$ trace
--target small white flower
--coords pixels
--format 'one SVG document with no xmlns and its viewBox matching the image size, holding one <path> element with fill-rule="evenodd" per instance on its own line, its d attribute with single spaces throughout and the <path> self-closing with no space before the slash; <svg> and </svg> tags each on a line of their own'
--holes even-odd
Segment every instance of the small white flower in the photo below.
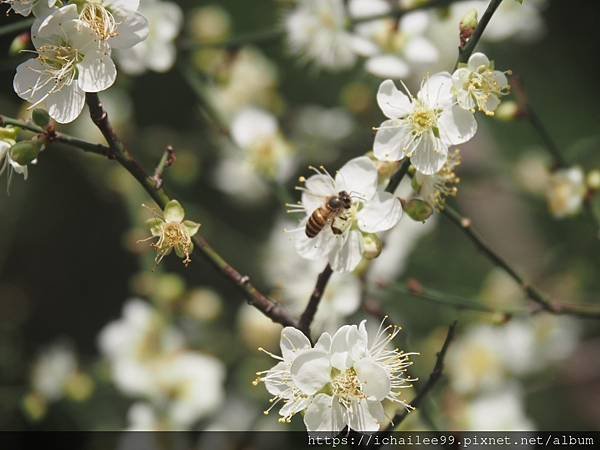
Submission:
<svg viewBox="0 0 600 450">
<path fill-rule="evenodd" d="M 18 14 L 25 16 L 29 16 L 33 12 L 34 15 L 38 17 L 42 16 L 46 14 L 53 8 L 56 3 L 56 0 L 2 0 L 0 3 L 4 3 L 10 6 L 9 12 L 11 10 Z"/>
<path fill-rule="evenodd" d="M 460 180 L 455 173 L 455 169 L 460 163 L 460 152 L 456 148 L 449 156 L 447 160 L 440 170 L 436 173 L 431 175 L 426 175 L 417 171 L 413 179 L 413 186 L 418 195 L 433 207 L 435 210 L 440 211 L 444 209 L 447 196 L 456 196 Z"/>
<path fill-rule="evenodd" d="M 271 406 L 265 411 L 265 415 L 280 402 L 284 402 L 279 411 L 281 417 L 280 422 L 290 422 L 292 416 L 299 412 L 304 410 L 309 404 L 311 400 L 311 395 L 306 394 L 297 387 L 291 375 L 291 367 L 297 357 L 312 348 L 310 341 L 303 333 L 296 329 L 291 327 L 286 327 L 281 331 L 280 346 L 282 356 L 280 357 L 265 351 L 268 354 L 279 361 L 275 366 L 266 371 L 258 372 L 253 384 L 257 386 L 259 382 L 263 382 L 268 392 L 275 397 L 270 400 Z M 318 342 L 314 348 L 320 348 Z"/>
<path fill-rule="evenodd" d="M 42 352 L 36 361 L 32 373 L 32 387 L 35 392 L 40 394 L 48 400 L 55 401 L 59 399 L 63 396 L 67 382 L 77 371 L 77 362 L 75 354 L 71 348 L 63 344 L 55 344 Z"/>
<path fill-rule="evenodd" d="M 346 30 L 347 17 L 343 0 L 300 0 L 296 8 L 286 17 L 285 23 L 289 44 L 293 52 L 303 55 L 307 59 L 327 69 L 333 70 L 347 68 L 353 65 L 357 59 L 354 49 L 354 37 Z"/>
<path fill-rule="evenodd" d="M 79 4 L 80 19 L 92 28 L 100 40 L 107 43 L 111 48 L 120 49 L 124 49 L 129 48 L 141 42 L 147 38 L 149 30 L 148 22 L 144 16 L 137 11 L 141 0 L 87 0 Z"/>
<path fill-rule="evenodd" d="M 14 90 L 20 97 L 36 106 L 45 103 L 50 116 L 58 122 L 65 123 L 73 121 L 82 111 L 85 101 L 85 92 L 98 92 L 106 89 L 114 83 L 116 76 L 116 69 L 110 57 L 110 49 L 100 43 L 94 31 L 86 24 L 78 19 L 77 5 L 71 4 L 55 11 L 41 21 L 38 28 L 32 31 L 32 40 L 38 56 L 18 66 L 14 81 Z"/>
<path fill-rule="evenodd" d="M 282 136 L 276 118 L 265 110 L 250 107 L 243 110 L 235 117 L 231 126 L 231 132 L 233 140 L 241 149 L 245 151 L 248 162 L 254 167 L 256 172 L 269 179 L 283 181 L 288 178 L 291 173 L 293 166 L 291 157 L 292 149 L 290 145 Z"/>
<path fill-rule="evenodd" d="M 494 69 L 493 63 L 482 53 L 474 53 L 469 59 L 466 66 L 458 68 L 452 75 L 454 93 L 460 106 L 465 109 L 473 112 L 477 109 L 483 112 L 487 115 L 493 115 L 500 103 L 500 97 L 509 94 L 510 87 L 505 73 Z"/>
<path fill-rule="evenodd" d="M 268 411 L 280 402 L 285 402 L 279 412 L 283 422 L 289 422 L 294 414 L 305 410 L 304 422 L 308 431 L 339 432 L 347 426 L 353 430 L 361 432 L 377 431 L 385 420 L 382 402 L 388 400 L 408 408 L 410 407 L 402 400 L 400 390 L 409 387 L 410 380 L 405 376 L 406 368 L 413 363 L 408 360 L 411 354 L 387 347 L 399 332 L 399 328 L 390 326 L 384 328 L 380 326 L 374 339 L 370 342 L 364 321 L 358 325 L 344 325 L 332 336 L 326 332 L 322 334 L 313 348 L 308 339 L 298 330 L 288 327 L 282 329 L 281 342 L 282 357 L 269 354 L 280 362 L 268 371 L 260 372 L 255 384 L 262 381 L 269 392 L 275 396 Z"/>
<path fill-rule="evenodd" d="M 510 383 L 502 386 L 492 392 L 482 394 L 469 401 L 464 411 L 461 412 L 461 422 L 459 429 L 475 431 L 525 431 L 534 430 L 535 426 L 526 414 L 524 404 L 523 394 L 519 386 L 514 383 Z"/>
<path fill-rule="evenodd" d="M 17 134 L 15 130 L 11 128 L 0 128 L 0 175 L 1 175 L 8 170 L 8 178 L 7 182 L 10 187 L 12 172 L 23 175 L 25 181 L 28 177 L 28 166 L 19 164 L 11 158 L 10 151 L 11 147 L 16 143 L 15 139 Z"/>
<path fill-rule="evenodd" d="M 390 229 L 398 223 L 402 214 L 402 208 L 398 199 L 392 194 L 378 190 L 378 171 L 372 160 L 364 156 L 349 160 L 336 174 L 335 179 L 323 169 L 321 171 L 313 168 L 316 173 L 304 181 L 306 186 L 297 188 L 302 191 L 302 202 L 296 205 L 290 205 L 290 212 L 303 212 L 307 215 L 300 223 L 300 227 L 294 231 L 297 252 L 306 259 L 327 259 L 334 271 L 347 272 L 354 270 L 363 257 L 365 236 Z M 343 192 L 350 195 L 351 206 L 325 225 L 315 237 L 309 238 L 305 231 L 306 225 L 314 211 L 325 206 L 325 202 L 333 196 L 337 196 Z"/>
<path fill-rule="evenodd" d="M 367 58 L 366 67 L 367 71 L 380 78 L 402 78 L 408 76 L 415 67 L 432 64 L 436 62 L 439 56 L 437 48 L 431 44 L 424 34 L 429 24 L 429 16 L 427 12 L 417 11 L 403 16 L 399 21 L 391 18 L 360 23 L 355 26 L 356 31 L 361 40 L 357 37 L 356 51 Z M 349 7 L 351 16 L 358 19 L 381 14 L 390 13 L 391 9 L 390 3 L 383 0 L 350 0 Z"/>
<path fill-rule="evenodd" d="M 140 12 L 147 20 L 149 24 L 149 30 L 146 39 L 129 48 L 121 47 L 116 53 L 120 67 L 125 72 L 132 75 L 139 75 L 149 69 L 158 72 L 168 72 L 176 61 L 176 49 L 174 41 L 180 31 L 183 20 L 183 12 L 175 2 L 154 0 L 144 0 L 140 6 Z"/>
<path fill-rule="evenodd" d="M 470 139 L 476 134 L 477 124 L 472 113 L 461 108 L 454 103 L 451 91 L 452 87 L 452 79 L 449 73 L 442 72 L 434 75 L 425 81 L 416 97 L 409 97 L 397 89 L 391 79 L 381 83 L 377 96 L 378 103 L 382 111 L 389 119 L 383 122 L 377 130 L 374 145 L 374 154 L 378 159 L 386 161 L 397 161 L 407 157 L 419 172 L 428 175 L 438 172 L 448 159 L 448 146 L 462 144 Z"/>
<path fill-rule="evenodd" d="M 553 216 L 557 218 L 563 218 L 577 214 L 581 209 L 586 192 L 585 175 L 580 167 L 570 167 L 572 168 L 561 169 L 554 172 L 550 178 L 546 193 L 549 208 Z"/>
</svg>

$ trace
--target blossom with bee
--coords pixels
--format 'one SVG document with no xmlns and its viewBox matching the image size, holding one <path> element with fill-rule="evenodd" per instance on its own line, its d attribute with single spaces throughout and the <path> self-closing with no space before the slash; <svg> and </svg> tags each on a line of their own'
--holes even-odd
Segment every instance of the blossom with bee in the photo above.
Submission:
<svg viewBox="0 0 600 450">
<path fill-rule="evenodd" d="M 166 205 L 162 213 L 147 221 L 152 236 L 148 239 L 159 238 L 153 245 L 157 251 L 156 262 L 160 263 L 165 256 L 171 253 L 173 249 L 178 257 L 183 259 L 183 263 L 187 266 L 191 261 L 191 256 L 194 246 L 191 238 L 199 231 L 200 224 L 188 220 L 184 220 L 185 212 L 180 203 L 176 200 L 171 200 Z"/>
<path fill-rule="evenodd" d="M 383 192 L 378 189 L 378 172 L 375 164 L 369 157 L 363 156 L 348 161 L 333 177 L 324 168 L 318 169 L 314 168 L 315 174 L 306 179 L 301 178 L 304 186 L 297 188 L 303 192 L 301 202 L 290 206 L 290 212 L 298 212 L 306 214 L 300 223 L 300 227 L 293 230 L 296 248 L 299 254 L 308 259 L 316 260 L 327 259 L 333 270 L 339 272 L 348 272 L 354 270 L 366 253 L 366 240 L 371 238 L 377 233 L 389 230 L 397 224 L 402 215 L 402 208 L 399 200 L 391 193 Z M 342 193 L 347 201 L 337 214 L 331 214 L 314 237 L 307 236 L 307 226 L 313 214 Z M 310 235 L 317 231 L 312 227 Z"/>
<path fill-rule="evenodd" d="M 506 73 L 494 69 L 494 65 L 484 53 L 474 53 L 469 59 L 466 65 L 459 66 L 452 76 L 454 93 L 458 103 L 461 107 L 472 112 L 479 110 L 489 116 L 493 115 L 500 104 L 500 97 L 509 94 L 510 88 Z"/>
<path fill-rule="evenodd" d="M 452 77 L 445 71 L 432 76 L 424 82 L 416 97 L 405 94 L 396 88 L 392 80 L 383 81 L 378 90 L 377 101 L 382 111 L 388 118 L 377 129 L 373 150 L 378 159 L 386 161 L 398 161 L 406 157 L 410 159 L 413 166 L 421 173 L 431 175 L 439 171 L 447 161 L 449 146 L 461 144 L 471 139 L 476 134 L 477 124 L 472 113 L 463 109 L 455 103 L 452 93 Z"/>
<path fill-rule="evenodd" d="M 338 433 L 346 427 L 359 432 L 375 432 L 386 422 L 382 401 L 389 401 L 410 410 L 409 405 L 402 399 L 401 390 L 411 386 L 411 380 L 406 374 L 406 370 L 412 363 L 409 358 L 414 353 L 406 353 L 389 345 L 401 329 L 391 325 L 384 327 L 382 323 L 374 336 L 368 336 L 365 320 L 358 325 L 343 325 L 332 335 L 324 332 L 312 348 L 307 337 L 297 330 L 289 327 L 282 329 L 281 345 L 282 357 L 270 355 L 280 361 L 272 369 L 260 373 L 255 383 L 264 382 L 268 391 L 274 395 L 273 405 L 284 402 L 280 412 L 282 422 L 289 422 L 296 413 L 304 410 L 304 422 L 308 432 L 317 431 Z"/>
</svg>

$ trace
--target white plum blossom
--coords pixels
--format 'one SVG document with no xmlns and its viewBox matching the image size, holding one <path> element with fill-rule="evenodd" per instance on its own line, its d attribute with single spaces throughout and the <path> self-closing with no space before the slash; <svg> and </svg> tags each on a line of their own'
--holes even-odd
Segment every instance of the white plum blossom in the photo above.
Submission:
<svg viewBox="0 0 600 450">
<path fill-rule="evenodd" d="M 414 68 L 432 64 L 436 62 L 439 56 L 437 48 L 430 42 L 424 34 L 428 27 L 430 21 L 428 12 L 418 11 L 401 16 L 399 21 L 391 18 L 387 18 L 360 23 L 355 26 L 356 33 L 361 38 L 356 38 L 356 52 L 367 58 L 365 66 L 367 71 L 380 78 L 402 78 L 408 76 Z M 349 4 L 350 15 L 354 18 L 358 19 L 392 12 L 390 3 L 384 0 L 351 0 Z"/>
<path fill-rule="evenodd" d="M 64 344 L 57 343 L 44 350 L 37 359 L 32 371 L 32 389 L 49 401 L 55 401 L 61 398 L 65 391 L 65 387 L 69 381 L 75 374 L 78 366 L 76 357 L 71 347 Z"/>
<path fill-rule="evenodd" d="M 45 15 L 56 5 L 56 0 L 2 0 L 0 3 L 4 3 L 10 6 L 9 12 L 11 10 L 18 14 L 24 16 L 28 16 L 33 13 L 35 16 L 40 17 Z"/>
<path fill-rule="evenodd" d="M 32 31 L 32 41 L 36 49 L 37 57 L 30 59 L 18 66 L 13 85 L 16 93 L 23 99 L 31 103 L 34 107 L 42 104 L 47 108 L 49 115 L 59 123 L 67 123 L 76 119 L 83 109 L 86 92 L 97 92 L 107 89 L 114 83 L 116 76 L 116 69 L 110 55 L 110 48 L 101 44 L 94 31 L 85 23 L 78 18 L 77 5 L 70 4 L 55 11 L 41 21 L 38 28 Z"/>
<path fill-rule="evenodd" d="M 118 49 L 124 49 L 129 48 L 141 42 L 147 38 L 149 30 L 148 21 L 138 10 L 140 4 L 140 0 L 86 0 L 79 3 L 80 19 L 91 27 L 97 35 L 100 40 L 107 43 L 111 48 Z"/>
<path fill-rule="evenodd" d="M 126 73 L 133 75 L 143 74 L 148 69 L 157 72 L 166 72 L 171 69 L 176 59 L 176 49 L 174 41 L 181 29 L 183 21 L 183 13 L 181 9 L 175 2 L 155 0 L 142 0 L 139 11 L 147 20 L 149 24 L 149 30 L 146 39 L 129 48 L 118 50 L 116 54 L 121 69 Z"/>
<path fill-rule="evenodd" d="M 274 401 L 286 401 L 280 412 L 284 421 L 289 421 L 295 413 L 305 410 L 304 423 L 309 432 L 321 431 L 338 433 L 346 427 L 359 432 L 375 432 L 386 422 L 382 401 L 387 400 L 410 409 L 401 396 L 401 390 L 410 386 L 410 380 L 406 375 L 406 368 L 412 364 L 409 359 L 412 354 L 388 347 L 399 331 L 398 327 L 381 325 L 373 339 L 369 339 L 365 320 L 358 325 L 344 325 L 332 336 L 326 332 L 322 334 L 312 349 L 307 338 L 296 329 L 286 328 L 282 331 L 282 358 L 271 355 L 280 361 L 274 368 L 260 374 L 258 381 L 264 381 L 268 390 L 276 396 Z"/>
<path fill-rule="evenodd" d="M 299 254 L 308 259 L 326 259 L 334 271 L 347 272 L 354 270 L 365 254 L 365 242 L 367 238 L 373 238 L 374 234 L 390 229 L 396 225 L 402 216 L 402 208 L 398 199 L 392 193 L 378 191 L 378 172 L 374 163 L 369 157 L 363 156 L 348 161 L 336 174 L 334 179 L 326 170 L 313 168 L 316 173 L 307 179 L 301 178 L 305 185 L 298 188 L 302 193 L 301 203 L 290 206 L 290 212 L 302 212 L 307 215 L 301 220 L 300 225 L 294 232 L 296 248 Z M 309 238 L 305 232 L 306 224 L 314 211 L 324 206 L 326 201 L 333 196 L 338 196 L 342 191 L 351 196 L 351 206 L 325 225 L 315 237 Z"/>
<path fill-rule="evenodd" d="M 525 411 L 523 393 L 519 385 L 515 383 L 508 383 L 491 392 L 487 392 L 479 395 L 472 399 L 465 405 L 465 409 L 461 411 L 460 416 L 459 429 L 464 430 L 479 431 L 483 430 L 490 431 L 527 431 L 534 430 L 535 426 Z"/>
<path fill-rule="evenodd" d="M 448 160 L 448 146 L 465 143 L 476 134 L 477 124 L 472 113 L 463 109 L 454 103 L 452 92 L 452 79 L 449 73 L 443 72 L 434 75 L 425 81 L 416 97 L 408 96 L 398 90 L 391 79 L 381 83 L 377 96 L 379 106 L 384 114 L 388 117 L 377 130 L 373 151 L 378 159 L 386 161 L 397 161 L 406 157 L 410 158 L 412 164 L 419 172 L 428 175 L 438 172 Z"/>
<path fill-rule="evenodd" d="M 546 192 L 546 196 L 550 211 L 555 218 L 563 218 L 577 214 L 581 209 L 585 196 L 587 190 L 586 185 L 585 175 L 580 167 L 569 167 L 571 168 L 560 169 L 554 172 L 551 176 L 549 180 Z"/>
<path fill-rule="evenodd" d="M 436 173 L 431 175 L 426 175 L 417 171 L 412 181 L 413 188 L 417 192 L 419 197 L 426 201 L 435 210 L 440 211 L 444 209 L 447 197 L 456 195 L 458 191 L 458 186 L 460 179 L 455 173 L 455 169 L 460 163 L 460 151 L 457 149 L 450 153 L 447 160 L 440 170 Z"/>
<path fill-rule="evenodd" d="M 348 68 L 355 63 L 356 59 L 354 36 L 346 29 L 348 19 L 343 0 L 300 0 L 295 8 L 285 19 L 285 24 L 289 46 L 293 52 L 298 54 L 322 67 L 332 70 Z"/>
<path fill-rule="evenodd" d="M 474 53 L 469 59 L 466 65 L 457 69 L 452 76 L 454 93 L 458 103 L 463 108 L 473 112 L 478 109 L 488 115 L 493 115 L 500 103 L 500 97 L 509 94 L 510 87 L 505 73 L 494 69 L 494 65 L 484 53 Z"/>
</svg>

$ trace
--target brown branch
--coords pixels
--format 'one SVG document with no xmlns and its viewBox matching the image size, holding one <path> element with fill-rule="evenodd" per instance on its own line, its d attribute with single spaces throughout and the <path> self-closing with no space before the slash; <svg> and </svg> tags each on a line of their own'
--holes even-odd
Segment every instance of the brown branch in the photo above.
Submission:
<svg viewBox="0 0 600 450">
<path fill-rule="evenodd" d="M 590 309 L 582 305 L 569 304 L 552 302 L 536 287 L 529 283 L 503 258 L 494 251 L 473 228 L 470 219 L 462 216 L 456 211 L 448 206 L 441 213 L 460 229 L 485 256 L 495 265 L 511 277 L 520 287 L 529 299 L 538 304 L 541 308 L 547 312 L 558 315 L 569 315 L 582 318 L 595 319 L 600 319 L 600 311 L 596 310 Z"/>
<path fill-rule="evenodd" d="M 315 286 L 308 303 L 298 322 L 298 327 L 306 336 L 310 337 L 310 327 L 315 316 L 320 302 L 324 293 L 333 271 L 330 265 L 328 263 L 324 270 L 318 276 Z"/>
<path fill-rule="evenodd" d="M 107 113 L 103 108 L 98 95 L 94 93 L 87 93 L 86 98 L 92 120 L 97 126 L 107 141 L 116 160 L 137 179 L 162 210 L 170 199 L 162 186 L 157 186 L 153 177 L 148 175 L 123 144 L 112 127 Z M 296 326 L 295 322 L 284 309 L 263 294 L 251 284 L 249 277 L 241 274 L 233 267 L 216 251 L 210 245 L 204 238 L 197 234 L 193 239 L 195 244 L 195 251 L 199 252 L 207 261 L 235 285 L 243 293 L 250 303 L 275 322 L 279 323 L 284 326 Z"/>
<path fill-rule="evenodd" d="M 410 406 L 415 409 L 421 406 L 421 405 L 425 399 L 442 377 L 444 366 L 444 361 L 449 347 L 455 335 L 455 331 L 458 323 L 455 321 L 449 326 L 447 334 L 441 349 L 437 354 L 436 362 L 432 371 L 427 381 L 423 387 L 419 389 L 417 394 L 411 402 Z M 388 434 L 396 427 L 403 422 L 410 412 L 409 410 L 405 409 L 403 411 L 395 415 L 387 429 L 383 430 L 383 433 Z"/>
</svg>

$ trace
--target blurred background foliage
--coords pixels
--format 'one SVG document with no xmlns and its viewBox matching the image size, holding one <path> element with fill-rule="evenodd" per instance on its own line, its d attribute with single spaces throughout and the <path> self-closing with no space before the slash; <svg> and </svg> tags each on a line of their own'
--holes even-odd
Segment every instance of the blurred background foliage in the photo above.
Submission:
<svg viewBox="0 0 600 450">
<path fill-rule="evenodd" d="M 186 334 L 193 347 L 217 356 L 228 367 L 225 391 L 255 406 L 257 414 L 266 406 L 266 392 L 250 385 L 255 371 L 268 368 L 271 362 L 255 350 L 268 333 L 257 326 L 244 325 L 238 310 L 245 304 L 239 293 L 197 255 L 188 270 L 175 258 L 167 258 L 156 268 L 150 247 L 135 242 L 147 235 L 142 225 L 147 213 L 139 204 L 150 202 L 128 174 L 111 162 L 56 145 L 43 153 L 26 182 L 16 176 L 9 195 L 0 192 L 0 424 L 3 429 L 124 428 L 130 400 L 116 391 L 99 356 L 97 336 L 105 324 L 118 318 L 127 298 L 142 297 L 159 306 Z M 109 97 L 131 111 L 117 124 L 127 143 L 146 167 L 152 170 L 168 143 L 177 150 L 177 163 L 165 173 L 166 189 L 185 205 L 187 216 L 202 223 L 201 232 L 222 255 L 268 293 L 276 287 L 263 271 L 269 239 L 285 209 L 274 189 L 259 201 L 249 202 L 220 191 L 212 180 L 223 151 L 223 139 L 200 111 L 201 101 L 182 72 L 193 66 L 194 52 L 179 55 L 177 65 L 166 74 L 148 73 L 134 78 L 121 73 Z M 538 137 L 525 121 L 503 122 L 479 117 L 480 135 L 463 148 L 465 161 L 459 170 L 462 181 L 456 203 L 494 247 L 552 296 L 567 302 L 598 303 L 600 256 L 599 231 L 585 214 L 562 222 L 551 219 L 543 196 L 526 192 L 521 181 L 530 177 L 523 157 L 544 154 Z M 530 100 L 568 160 L 588 168 L 599 167 L 600 89 L 597 58 L 600 36 L 596 31 L 600 9 L 595 1 L 553 1 L 542 14 L 548 30 L 541 40 L 530 43 L 508 41 L 484 46 L 500 68 L 509 68 L 523 80 Z M 373 137 L 371 128 L 382 120 L 373 96 L 380 81 L 359 68 L 332 74 L 298 63 L 279 39 L 258 46 L 278 69 L 277 114 L 284 135 L 293 136 L 301 106 L 343 107 L 351 113 L 352 130 L 334 145 L 307 145 L 308 156 L 295 169 L 296 175 L 305 174 L 308 163 L 335 169 L 349 159 L 370 150 Z M 600 335 L 597 321 L 578 321 L 582 338 L 575 351 L 550 370 L 522 378 L 527 414 L 539 429 L 591 429 L 600 426 Z M 451 223 L 439 216 L 436 227 L 417 242 L 400 279 L 416 278 L 425 286 L 467 298 L 480 299 L 493 290 L 493 267 Z M 406 350 L 421 352 L 413 371 L 423 379 L 427 376 L 447 325 L 457 317 L 462 333 L 474 323 L 499 324 L 503 318 L 445 307 L 390 290 L 379 296 L 385 311 L 403 327 L 402 338 Z M 82 369 L 94 379 L 94 391 L 83 403 L 66 398 L 56 403 L 36 422 L 22 402 L 29 390 L 32 365 L 42 350 L 56 340 L 68 342 L 77 353 Z M 225 0 L 217 4 L 231 14 L 233 36 L 273 27 L 280 19 L 281 11 L 272 0 L 241 1 Z M 3 56 L 0 75 L 0 112 L 14 116 L 23 110 L 11 87 L 16 57 Z M 439 389 L 426 406 L 443 423 L 462 403 Z M 185 312 L 191 294 L 209 286 L 218 299 L 198 308 L 209 317 L 192 318 Z M 214 2 L 178 1 L 188 19 L 194 9 Z M 12 36 L 1 37 L 0 54 L 6 55 Z M 89 133 L 82 124 L 68 127 L 71 134 Z M 295 175 L 282 187 L 292 195 Z M 351 323 L 366 315 L 360 311 L 347 320 Z M 181 36 L 190 36 L 188 22 Z M 5 23 L 18 18 L 11 16 L 0 19 Z M 525 305 L 518 297 L 514 304 Z"/>
</svg>

